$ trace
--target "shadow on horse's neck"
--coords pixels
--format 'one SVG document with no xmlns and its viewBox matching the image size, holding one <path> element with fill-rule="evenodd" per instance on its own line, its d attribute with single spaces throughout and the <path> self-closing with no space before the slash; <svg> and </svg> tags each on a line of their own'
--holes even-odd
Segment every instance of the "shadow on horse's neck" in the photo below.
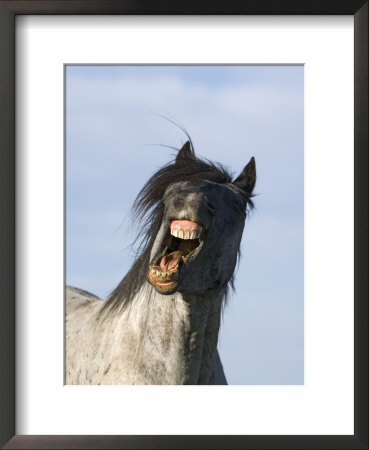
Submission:
<svg viewBox="0 0 369 450">
<path fill-rule="evenodd" d="M 207 384 L 212 371 L 217 345 L 223 292 L 214 292 L 205 296 L 182 294 L 177 292 L 172 295 L 163 295 L 155 291 L 147 282 L 128 309 L 129 319 L 128 323 L 134 323 L 137 331 L 138 347 L 137 352 L 139 368 L 150 374 L 154 380 L 161 380 L 166 384 Z"/>
</svg>

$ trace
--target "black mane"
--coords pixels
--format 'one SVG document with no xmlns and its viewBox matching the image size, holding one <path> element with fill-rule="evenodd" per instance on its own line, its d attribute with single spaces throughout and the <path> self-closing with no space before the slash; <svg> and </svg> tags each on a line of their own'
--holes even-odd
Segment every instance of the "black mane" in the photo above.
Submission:
<svg viewBox="0 0 369 450">
<path fill-rule="evenodd" d="M 164 211 L 163 196 L 166 190 L 171 184 L 182 181 L 197 181 L 206 180 L 221 184 L 232 183 L 232 175 L 220 164 L 197 158 L 194 154 L 191 142 L 191 156 L 178 158 L 158 170 L 144 185 L 134 202 L 132 210 L 132 218 L 141 225 L 141 229 L 135 241 L 139 243 L 136 259 L 127 274 L 113 291 L 101 310 L 101 314 L 123 311 L 131 302 L 146 279 L 150 262 L 150 253 L 163 219 Z M 253 205 L 251 198 L 245 194 L 246 205 L 251 209 Z M 229 282 L 233 289 L 233 277 Z"/>
</svg>

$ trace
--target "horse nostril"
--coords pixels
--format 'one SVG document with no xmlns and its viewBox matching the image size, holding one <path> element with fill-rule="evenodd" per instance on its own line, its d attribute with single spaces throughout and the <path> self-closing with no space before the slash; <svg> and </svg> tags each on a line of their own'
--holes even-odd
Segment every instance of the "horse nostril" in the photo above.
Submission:
<svg viewBox="0 0 369 450">
<path fill-rule="evenodd" d="M 208 206 L 208 212 L 212 215 L 214 216 L 215 214 L 215 206 L 213 204 L 209 203 L 208 202 L 207 208 Z"/>
</svg>

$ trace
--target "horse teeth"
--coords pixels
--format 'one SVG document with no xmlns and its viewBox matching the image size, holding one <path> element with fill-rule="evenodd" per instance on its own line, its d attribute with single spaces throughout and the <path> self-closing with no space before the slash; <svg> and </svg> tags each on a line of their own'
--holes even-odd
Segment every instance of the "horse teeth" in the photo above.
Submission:
<svg viewBox="0 0 369 450">
<path fill-rule="evenodd" d="M 186 230 L 178 228 L 171 228 L 170 232 L 172 236 L 173 236 L 180 239 L 186 240 L 190 240 L 197 239 L 200 237 L 202 229 L 199 225 L 197 230 Z"/>
</svg>

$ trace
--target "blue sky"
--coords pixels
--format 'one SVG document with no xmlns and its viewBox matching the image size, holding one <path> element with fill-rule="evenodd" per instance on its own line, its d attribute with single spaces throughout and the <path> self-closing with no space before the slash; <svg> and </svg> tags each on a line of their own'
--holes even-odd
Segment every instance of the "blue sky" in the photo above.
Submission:
<svg viewBox="0 0 369 450">
<path fill-rule="evenodd" d="M 104 299 L 123 277 L 132 263 L 134 254 L 129 246 L 137 232 L 129 221 L 129 211 L 135 197 L 147 179 L 160 167 L 173 158 L 174 150 L 157 144 L 179 147 L 187 140 L 182 131 L 160 116 L 163 115 L 185 126 L 191 136 L 198 155 L 224 164 L 237 176 L 253 155 L 256 159 L 257 175 L 255 210 L 247 220 L 241 248 L 242 256 L 236 276 L 236 292 L 231 298 L 224 314 L 220 335 L 219 349 L 229 384 L 303 384 L 304 331 L 303 327 L 304 293 L 303 277 L 304 207 L 304 116 L 304 84 L 303 66 L 66 66 L 66 283 L 91 291 Z"/>
</svg>

